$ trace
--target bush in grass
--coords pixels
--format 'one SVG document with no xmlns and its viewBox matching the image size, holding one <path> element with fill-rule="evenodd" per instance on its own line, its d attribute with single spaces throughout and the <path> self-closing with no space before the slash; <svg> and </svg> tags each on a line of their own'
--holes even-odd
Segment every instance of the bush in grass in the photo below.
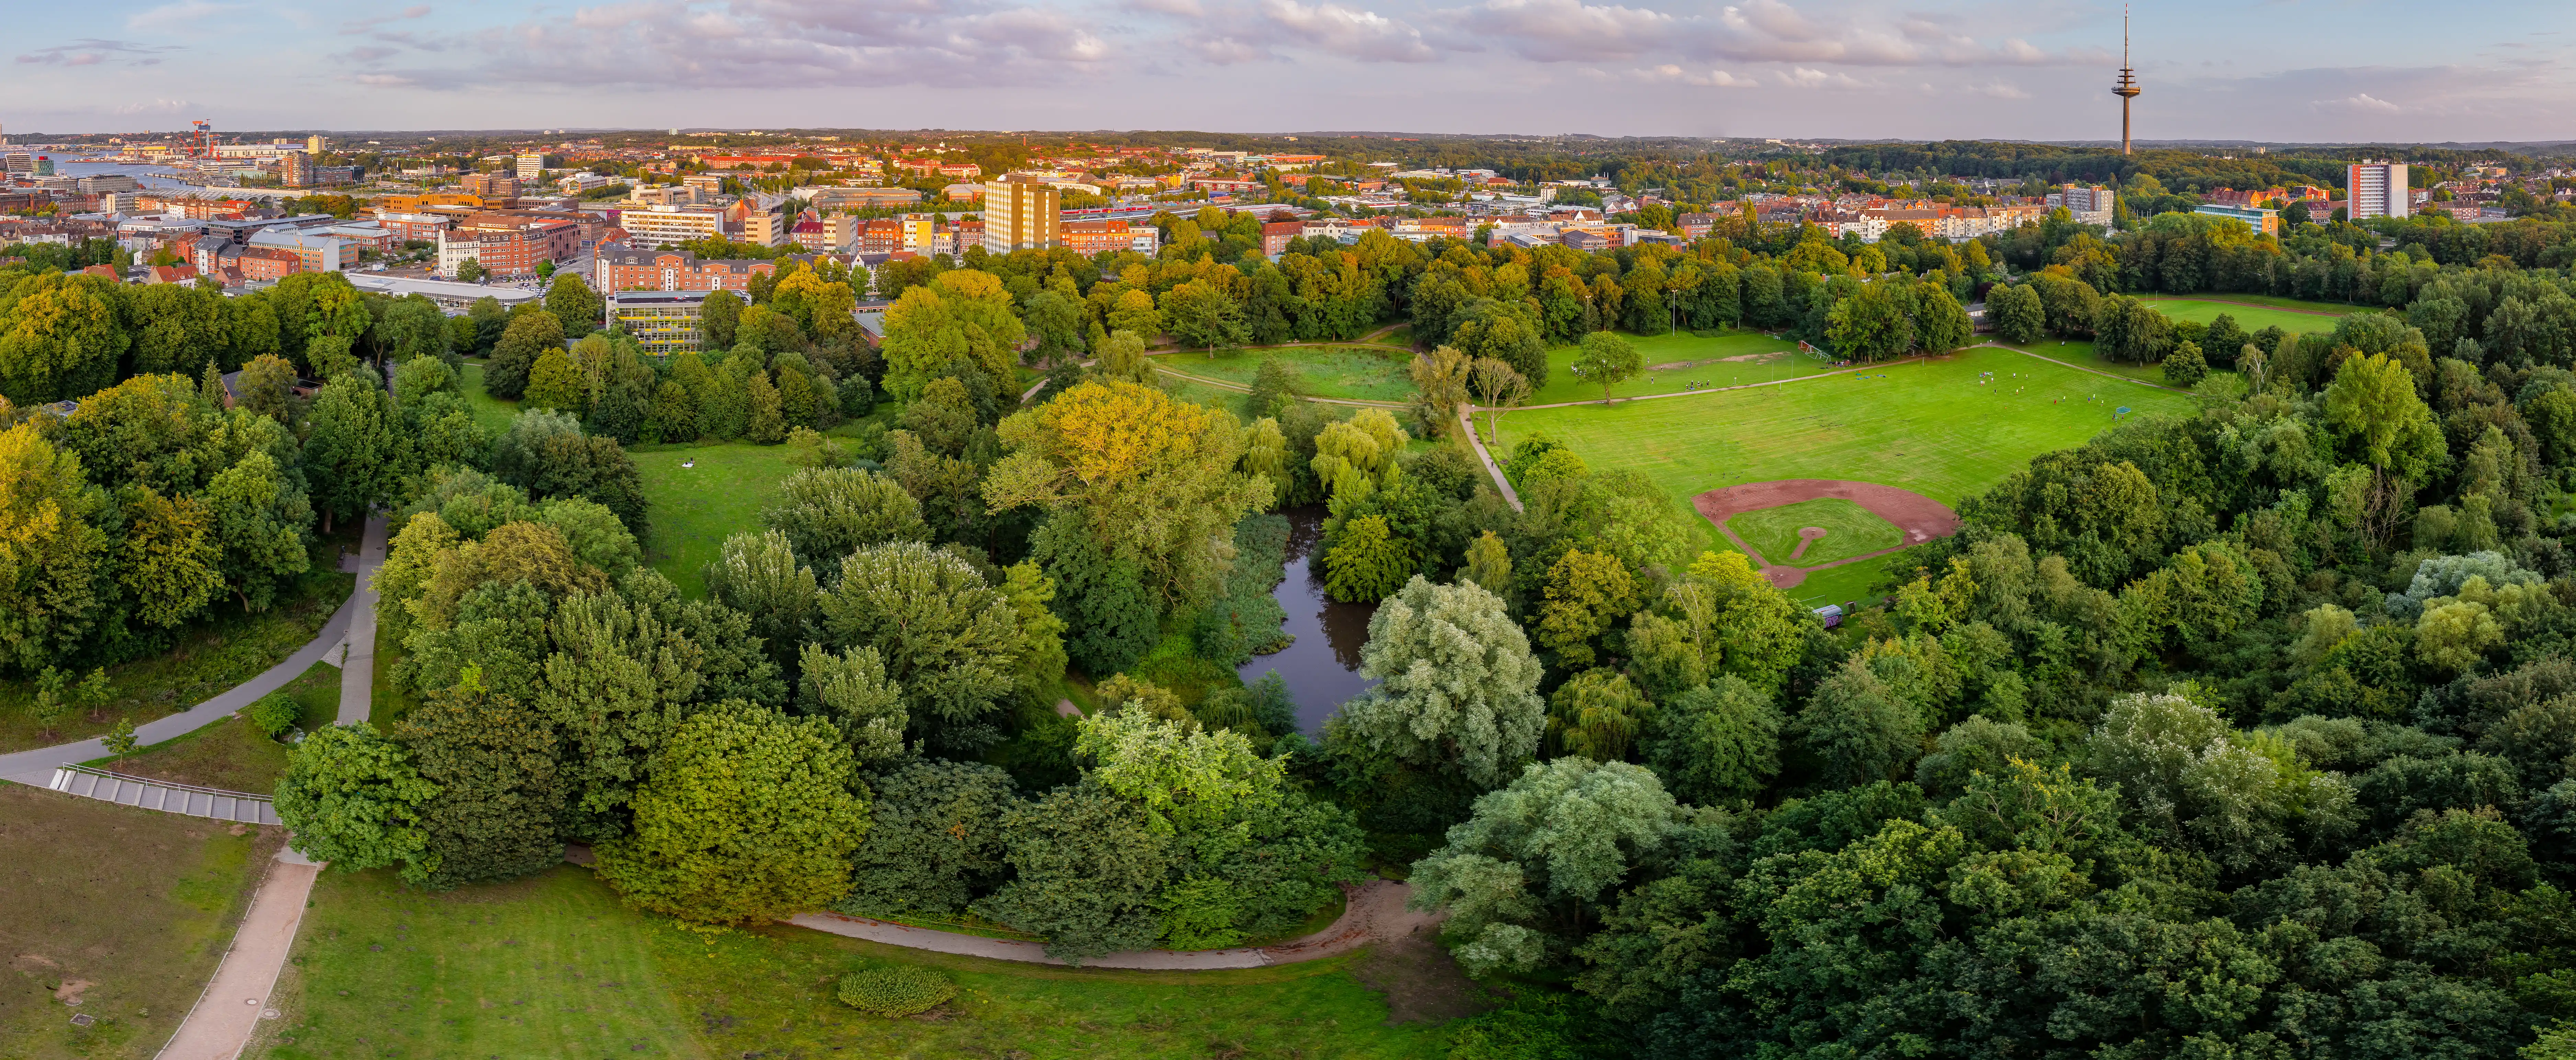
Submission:
<svg viewBox="0 0 2576 1060">
<path fill-rule="evenodd" d="M 909 1016 L 930 1010 L 951 999 L 956 993 L 956 986 L 938 971 L 911 965 L 891 965 L 853 972 L 841 978 L 836 991 L 840 1001 L 864 1012 L 889 1017 Z"/>
<path fill-rule="evenodd" d="M 255 702 L 248 708 L 247 717 L 251 725 L 264 736 L 271 739 L 278 739 L 294 728 L 300 717 L 300 707 L 293 699 L 282 693 L 273 693 Z"/>
</svg>

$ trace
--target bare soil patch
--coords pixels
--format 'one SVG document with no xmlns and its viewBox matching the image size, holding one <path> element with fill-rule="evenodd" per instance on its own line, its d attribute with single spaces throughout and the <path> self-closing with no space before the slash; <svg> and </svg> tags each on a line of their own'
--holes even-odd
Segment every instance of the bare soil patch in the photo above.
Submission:
<svg viewBox="0 0 2576 1060">
<path fill-rule="evenodd" d="M 1794 479 L 1738 485 L 1705 492 L 1693 497 L 1693 506 L 1760 566 L 1765 576 L 1781 589 L 1796 586 L 1812 570 L 1858 562 L 1898 550 L 1888 549 L 1805 569 L 1774 564 L 1727 528 L 1727 520 L 1739 514 L 1822 498 L 1849 500 L 1899 528 L 1905 538 L 1899 549 L 1956 533 L 1961 521 L 1948 506 L 1912 491 L 1874 483 L 1840 480 Z"/>
</svg>

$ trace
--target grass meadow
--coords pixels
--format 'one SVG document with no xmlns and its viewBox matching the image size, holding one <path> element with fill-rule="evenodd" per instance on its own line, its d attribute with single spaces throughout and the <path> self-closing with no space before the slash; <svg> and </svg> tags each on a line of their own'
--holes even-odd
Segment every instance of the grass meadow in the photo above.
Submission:
<svg viewBox="0 0 2576 1060">
<path fill-rule="evenodd" d="M 142 748 L 120 761 L 111 755 L 85 764 L 133 775 L 204 787 L 252 793 L 269 793 L 286 768 L 290 748 L 257 732 L 244 718 L 232 717 L 164 742 Z M 336 721 L 341 689 L 341 669 L 319 661 L 281 690 L 299 704 L 298 726 L 309 733 Z"/>
<path fill-rule="evenodd" d="M 1820 359 L 1798 353 L 1795 338 L 1775 338 L 1757 330 L 1718 332 L 1706 338 L 1683 330 L 1650 337 L 1622 333 L 1640 353 L 1645 371 L 1612 389 L 1617 398 L 1673 393 L 1816 374 L 1829 370 Z M 1569 345 L 1549 351 L 1548 382 L 1529 397 L 1527 405 L 1602 400 L 1601 387 L 1585 381 L 1571 369 L 1580 352 L 1577 346 Z"/>
<path fill-rule="evenodd" d="M 519 402 L 496 398 L 486 391 L 484 379 L 485 368 L 483 362 L 470 362 L 464 366 L 460 387 L 466 398 L 468 407 L 480 425 L 488 432 L 495 434 L 505 433 L 519 410 Z"/>
<path fill-rule="evenodd" d="M 759 511 L 775 499 L 781 481 L 796 470 L 787 447 L 744 444 L 719 444 L 655 449 L 630 453 L 642 479 L 651 517 L 645 545 L 646 563 L 672 580 L 691 598 L 704 595 L 701 567 L 717 557 L 726 536 L 760 527 Z"/>
<path fill-rule="evenodd" d="M 1299 394 L 1320 397 L 1398 402 L 1409 400 L 1413 390 L 1408 371 L 1414 354 L 1404 350 L 1362 346 L 1303 346 L 1245 350 L 1212 357 L 1203 351 L 1155 355 L 1152 359 L 1157 365 L 1175 371 L 1246 387 L 1252 386 L 1262 361 L 1276 357 L 1295 370 L 1298 379 L 1292 389 Z"/>
<path fill-rule="evenodd" d="M 2111 425 L 2118 405 L 2143 413 L 2187 413 L 2195 402 L 2187 395 L 2077 370 L 2002 349 L 1972 348 L 1943 360 L 1866 369 L 1748 390 L 1515 412 L 1502 417 L 1498 438 L 1486 439 L 1501 457 L 1517 440 L 1544 433 L 1569 446 L 1594 469 L 1641 471 L 1681 506 L 1705 490 L 1750 482 L 1803 478 L 1869 481 L 1906 488 L 1951 505 L 1990 487 L 2040 453 L 2080 444 Z M 1791 595 L 1822 600 L 1855 599 L 1885 565 L 1906 563 L 1904 553 L 1817 573 Z M 1730 549 L 1713 525 L 1707 527 L 1711 548 Z M 1995 373 L 1993 383 L 1977 382 L 1986 371 Z"/>
<path fill-rule="evenodd" d="M 1291 1057 L 1399 1058 L 1445 1056 L 1445 1032 L 1435 1024 L 1387 1025 L 1388 1004 L 1349 974 L 1354 957 L 1237 971 L 1158 973 L 1035 966 L 899 949 L 783 925 L 703 935 L 625 908 L 585 870 L 565 866 L 524 880 L 439 893 L 404 890 L 384 872 L 322 877 L 278 995 L 285 1018 L 271 1022 L 244 1055 L 255 1058 L 557 1056 L 700 1058 L 755 1056 L 1114 1058 Z M 889 962 L 931 966 L 960 987 L 955 1001 L 917 1018 L 866 1016 L 831 999 L 833 982 L 848 971 Z"/>
</svg>

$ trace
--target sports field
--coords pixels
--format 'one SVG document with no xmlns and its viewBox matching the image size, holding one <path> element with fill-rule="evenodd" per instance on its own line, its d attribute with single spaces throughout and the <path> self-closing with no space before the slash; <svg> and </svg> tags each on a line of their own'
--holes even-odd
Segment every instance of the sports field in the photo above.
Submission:
<svg viewBox="0 0 2576 1060">
<path fill-rule="evenodd" d="M 788 447 L 729 444 L 651 450 L 631 453 L 641 477 L 650 517 L 645 550 L 645 563 L 673 580 L 690 598 L 704 594 L 700 568 L 716 558 L 726 537 L 738 532 L 759 530 L 759 511 L 773 500 L 783 479 L 797 470 Z"/>
<path fill-rule="evenodd" d="M 1868 481 L 1905 488 L 1952 505 L 1997 483 L 2039 453 L 2078 445 L 2111 425 L 2118 406 L 2141 412 L 2187 413 L 2196 406 L 2187 395 L 2065 367 L 2001 349 L 1972 348 L 1947 359 L 1841 372 L 1825 378 L 1701 395 L 1520 411 L 1502 417 L 1498 456 L 1521 438 L 1544 432 L 1572 448 L 1595 470 L 1631 469 L 1645 474 L 1687 511 L 1692 496 L 1709 489 L 1748 482 L 1809 478 Z M 1887 563 L 1903 564 L 1906 552 L 1819 573 L 1792 595 L 1849 600 Z M 1730 548 L 1711 525 L 1711 548 Z"/>
<path fill-rule="evenodd" d="M 2231 316 L 2243 331 L 2250 333 L 2274 325 L 2291 334 L 2331 330 L 2340 316 L 2365 310 L 2338 303 L 2314 303 L 2268 298 L 2263 299 L 2264 304 L 2250 304 L 2256 296 L 2230 295 L 2206 299 L 2147 297 L 2140 300 L 2172 319 L 2209 323 L 2222 314 Z"/>
<path fill-rule="evenodd" d="M 1827 372 L 1822 359 L 1798 353 L 1796 339 L 1774 338 L 1760 331 L 1713 332 L 1710 338 L 1682 330 L 1649 337 L 1623 334 L 1640 353 L 1645 371 L 1612 389 L 1617 398 L 1674 393 Z M 1525 402 L 1531 405 L 1602 400 L 1600 386 L 1586 382 L 1571 369 L 1581 351 L 1570 344 L 1550 351 L 1548 382 Z"/>
<path fill-rule="evenodd" d="M 1774 565 L 1809 567 L 1895 547 L 1903 542 L 1901 530 L 1852 501 L 1836 498 L 1825 498 L 1740 514 L 1728 520 L 1728 528 Z M 1824 531 L 1799 550 L 1808 529 Z"/>
<path fill-rule="evenodd" d="M 701 935 L 627 909 L 586 871 L 564 866 L 525 880 L 434 893 L 402 888 L 385 873 L 327 874 L 318 881 L 290 964 L 276 991 L 283 1018 L 267 1022 L 244 1056 L 292 1060 L 328 1057 L 1019 1057 L 1435 1057 L 1445 1055 L 1446 1029 L 1428 1022 L 1388 1027 L 1389 1005 L 1352 975 L 1367 954 L 1242 971 L 1157 973 L 1026 965 L 894 948 L 783 925 Z M 896 963 L 935 968 L 960 988 L 953 1002 L 917 1018 L 866 1016 L 831 999 L 831 985 L 849 970 Z"/>
<path fill-rule="evenodd" d="M 1253 386 L 1262 361 L 1275 357 L 1295 371 L 1294 393 L 1321 397 L 1399 402 L 1410 400 L 1413 390 L 1408 371 L 1414 355 L 1407 350 L 1360 346 L 1320 346 L 1244 350 L 1229 356 L 1194 352 L 1156 355 L 1152 359 L 1157 365 L 1178 372 L 1246 387 Z"/>
</svg>

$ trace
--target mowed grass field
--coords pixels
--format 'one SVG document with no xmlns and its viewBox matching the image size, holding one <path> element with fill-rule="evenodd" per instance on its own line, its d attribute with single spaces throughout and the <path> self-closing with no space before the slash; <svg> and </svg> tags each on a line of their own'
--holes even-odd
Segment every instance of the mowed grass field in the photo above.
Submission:
<svg viewBox="0 0 2576 1060">
<path fill-rule="evenodd" d="M 737 532 L 759 530 L 761 509 L 774 501 L 781 481 L 798 469 L 789 459 L 792 450 L 784 446 L 724 444 L 650 450 L 630 454 L 641 476 L 650 519 L 645 549 L 647 564 L 670 578 L 690 597 L 704 595 L 701 567 L 719 556 L 724 539 Z"/>
<path fill-rule="evenodd" d="M 1612 389 L 1617 398 L 1681 392 L 1816 374 L 1829 370 L 1820 359 L 1799 354 L 1795 338 L 1776 339 L 1760 331 L 1731 331 L 1705 338 L 1683 330 L 1650 337 L 1621 333 L 1640 353 L 1645 370 Z M 1548 380 L 1525 403 L 1531 405 L 1602 400 L 1602 388 L 1584 380 L 1571 369 L 1581 351 L 1571 345 L 1550 350 Z"/>
<path fill-rule="evenodd" d="M 470 410 L 478 422 L 486 431 L 496 434 L 506 432 L 519 409 L 519 403 L 497 398 L 486 392 L 484 378 L 485 368 L 482 362 L 468 362 L 464 367 L 460 384 Z"/>
<path fill-rule="evenodd" d="M 888 947 L 782 925 L 703 936 L 627 909 L 586 871 L 565 866 L 525 880 L 440 893 L 405 890 L 384 873 L 323 876 L 278 994 L 285 1017 L 267 1024 L 244 1056 L 292 1060 L 332 1057 L 423 1058 L 502 1056 L 735 1058 L 744 1056 L 1116 1058 L 1291 1057 L 1407 1058 L 1445 1056 L 1445 1031 L 1434 1025 L 1387 1026 L 1388 1005 L 1349 974 L 1350 957 L 1233 972 L 1151 973 L 1025 965 Z M 849 970 L 892 962 L 931 966 L 958 984 L 956 1000 L 919 1018 L 889 1019 L 864 1015 L 832 999 L 832 985 Z"/>
<path fill-rule="evenodd" d="M 2253 296 L 2231 296 L 2225 300 L 2184 298 L 2144 297 L 2140 299 L 2171 319 L 2208 324 L 2221 314 L 2230 315 L 2242 330 L 2250 334 L 2267 326 L 2277 326 L 2287 333 L 2331 330 L 2339 316 L 2366 311 L 2359 307 L 2330 303 L 2307 303 L 2281 299 L 2264 299 L 2269 306 L 2235 302 L 2240 297 L 2251 301 Z"/>
<path fill-rule="evenodd" d="M 1211 357 L 1203 351 L 1154 355 L 1153 363 L 1173 371 L 1248 387 L 1253 385 L 1262 361 L 1276 357 L 1294 370 L 1298 379 L 1292 389 L 1299 394 L 1322 397 L 1397 402 L 1409 400 L 1413 390 L 1408 371 L 1414 355 L 1407 350 L 1362 346 L 1326 346 L 1258 349 Z"/>
<path fill-rule="evenodd" d="M 1486 439 L 1499 459 L 1519 439 L 1545 433 L 1570 447 L 1594 469 L 1641 471 L 1687 511 L 1692 496 L 1710 489 L 1749 482 L 1804 478 L 1869 481 L 1906 488 L 1952 505 L 1997 483 L 2039 453 L 2078 445 L 2112 425 L 2114 407 L 2127 405 L 2138 413 L 2188 413 L 2196 404 L 2184 394 L 2093 374 L 2002 349 L 1972 348 L 1944 360 L 1885 366 L 1747 390 L 1516 412 L 1503 416 L 1498 438 Z M 1906 562 L 1903 551 L 1882 560 L 1855 564 L 1816 574 L 1792 596 L 1853 600 L 1883 566 Z M 1713 526 L 1707 526 L 1710 548 L 1731 549 Z M 2000 381 L 1980 386 L 1978 376 L 1990 370 Z"/>
<path fill-rule="evenodd" d="M 157 1054 L 206 986 L 261 875 L 284 836 L 283 829 L 235 828 L 224 823 L 70 797 L 26 786 L 0 784 L 0 935 L 0 1055 L 16 1060 L 67 1060 L 74 1057 L 143 1060 Z M 70 1023 L 78 1013 L 93 1017 L 86 1029 Z"/>
<path fill-rule="evenodd" d="M 1774 565 L 1808 567 L 1891 548 L 1903 543 L 1903 534 L 1897 527 L 1850 500 L 1826 498 L 1739 514 L 1728 521 L 1728 528 Z M 1827 531 L 1798 553 L 1802 530 L 1810 527 Z"/>
</svg>

